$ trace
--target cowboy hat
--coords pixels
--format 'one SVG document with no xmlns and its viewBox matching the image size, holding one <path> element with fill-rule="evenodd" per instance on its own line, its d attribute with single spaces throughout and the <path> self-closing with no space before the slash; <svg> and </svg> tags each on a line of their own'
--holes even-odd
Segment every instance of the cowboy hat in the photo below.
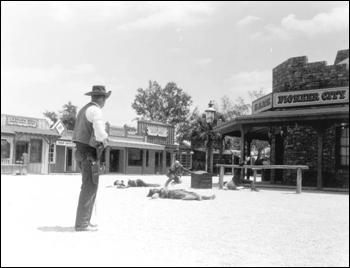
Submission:
<svg viewBox="0 0 350 268">
<path fill-rule="evenodd" d="M 92 87 L 92 91 L 86 93 L 84 94 L 89 96 L 98 95 L 102 95 L 106 97 L 106 99 L 111 95 L 111 91 L 110 90 L 107 94 L 105 87 L 106 86 L 99 85 L 95 85 Z"/>
</svg>

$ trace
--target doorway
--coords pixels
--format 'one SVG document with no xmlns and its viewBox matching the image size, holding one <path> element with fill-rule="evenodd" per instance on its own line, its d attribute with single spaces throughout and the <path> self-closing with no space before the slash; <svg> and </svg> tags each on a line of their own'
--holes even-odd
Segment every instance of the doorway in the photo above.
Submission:
<svg viewBox="0 0 350 268">
<path fill-rule="evenodd" d="M 120 158 L 120 150 L 112 149 L 110 151 L 110 163 L 109 172 L 120 172 L 120 168 L 119 164 Z"/>
<path fill-rule="evenodd" d="M 163 152 L 155 152 L 155 174 L 162 174 L 162 170 L 163 156 Z"/>
<path fill-rule="evenodd" d="M 24 162 L 23 154 L 25 153 L 28 154 L 28 142 L 26 141 L 17 141 L 16 146 L 15 160 L 15 164 L 23 164 Z"/>
<path fill-rule="evenodd" d="M 66 164 L 66 172 L 72 172 L 73 170 L 73 148 L 71 147 L 67 147 Z"/>
<path fill-rule="evenodd" d="M 279 134 L 275 136 L 275 165 L 283 165 L 284 159 L 284 140 L 282 135 Z M 283 181 L 283 169 L 276 169 L 275 172 L 275 181 Z"/>
</svg>

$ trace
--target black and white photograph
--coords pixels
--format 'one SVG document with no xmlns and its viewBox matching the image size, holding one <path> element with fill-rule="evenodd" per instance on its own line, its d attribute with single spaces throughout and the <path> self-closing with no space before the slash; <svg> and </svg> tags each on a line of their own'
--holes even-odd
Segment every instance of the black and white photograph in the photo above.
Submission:
<svg viewBox="0 0 350 268">
<path fill-rule="evenodd" d="M 349 267 L 349 1 L 1 1 L 1 267 Z"/>
</svg>

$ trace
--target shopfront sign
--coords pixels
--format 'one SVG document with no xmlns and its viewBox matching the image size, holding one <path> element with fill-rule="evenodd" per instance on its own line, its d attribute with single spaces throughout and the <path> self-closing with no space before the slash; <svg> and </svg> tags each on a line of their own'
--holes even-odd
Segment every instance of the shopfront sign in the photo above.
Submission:
<svg viewBox="0 0 350 268">
<path fill-rule="evenodd" d="M 17 117 L 13 116 L 8 116 L 7 119 L 7 125 L 15 125 L 25 127 L 30 127 L 37 128 L 38 126 L 38 124 L 37 120 L 33 119 Z"/>
<path fill-rule="evenodd" d="M 125 129 L 115 128 L 110 127 L 109 130 L 109 135 L 114 136 L 125 136 Z"/>
<path fill-rule="evenodd" d="M 168 129 L 164 127 L 156 126 L 147 126 L 147 134 L 151 136 L 167 137 L 168 135 Z"/>
<path fill-rule="evenodd" d="M 280 108 L 302 106 L 306 106 L 325 105 L 336 104 L 349 103 L 349 87 L 343 87 L 339 88 L 321 89 L 290 92 L 273 93 L 273 108 Z"/>
<path fill-rule="evenodd" d="M 59 134 L 63 134 L 62 133 L 65 129 L 65 128 L 62 122 L 60 121 L 59 121 L 56 127 L 56 131 L 57 130 Z"/>
<path fill-rule="evenodd" d="M 272 109 L 272 93 L 260 98 L 252 103 L 252 112 L 253 114 L 260 113 L 260 112 Z"/>
<path fill-rule="evenodd" d="M 56 140 L 56 145 L 60 146 L 75 147 L 75 143 L 74 143 L 70 141 L 68 141 L 58 140 L 57 142 Z"/>
</svg>

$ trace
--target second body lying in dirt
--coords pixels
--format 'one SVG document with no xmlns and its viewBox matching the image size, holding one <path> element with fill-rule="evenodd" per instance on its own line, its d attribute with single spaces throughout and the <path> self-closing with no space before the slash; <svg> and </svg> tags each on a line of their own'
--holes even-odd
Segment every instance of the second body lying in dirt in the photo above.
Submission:
<svg viewBox="0 0 350 268">
<path fill-rule="evenodd" d="M 163 189 L 164 188 L 158 189 L 155 188 L 150 190 L 147 196 L 147 197 L 151 197 L 152 199 L 163 198 L 171 199 L 190 200 L 199 200 L 197 201 L 206 200 L 211 200 L 215 199 L 215 195 L 207 196 L 200 195 L 194 192 L 187 191 L 183 189 L 175 189 L 171 190 Z"/>
</svg>

